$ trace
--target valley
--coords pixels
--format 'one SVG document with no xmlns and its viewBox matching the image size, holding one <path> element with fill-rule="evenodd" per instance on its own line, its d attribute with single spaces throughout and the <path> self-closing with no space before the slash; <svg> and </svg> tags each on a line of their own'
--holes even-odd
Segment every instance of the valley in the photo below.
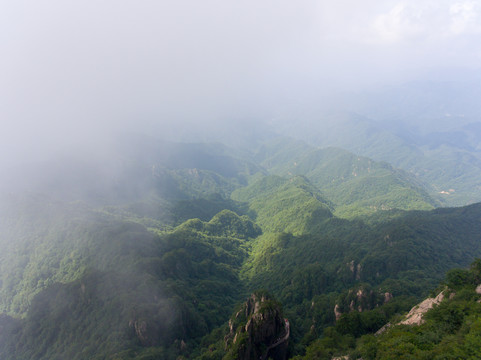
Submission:
<svg viewBox="0 0 481 360">
<path fill-rule="evenodd" d="M 310 0 L 221 0 L 103 1 L 18 0 L 2 2 L 0 11 L 0 360 L 481 360 L 481 0 L 326 1 Z"/>
<path fill-rule="evenodd" d="M 217 144 L 187 144 L 133 137 L 109 158 L 98 158 L 91 162 L 72 159 L 21 170 L 17 174 L 42 173 L 38 182 L 12 181 L 16 174 L 10 172 L 9 189 L 2 188 L 0 215 L 0 276 L 0 358 L 5 359 L 248 359 L 256 357 L 327 359 L 349 351 L 366 351 L 356 343 L 407 311 L 436 288 L 450 268 L 465 267 L 481 256 L 481 204 L 446 208 L 425 183 L 411 173 L 338 148 L 319 148 L 285 137 L 261 143 L 255 152 L 242 152 Z M 263 300 L 252 308 L 266 308 L 265 317 L 252 312 L 243 320 L 236 309 L 253 294 Z M 275 326 L 266 332 L 242 332 L 251 317 L 260 326 Z M 227 326 L 233 315 L 237 325 Z"/>
</svg>

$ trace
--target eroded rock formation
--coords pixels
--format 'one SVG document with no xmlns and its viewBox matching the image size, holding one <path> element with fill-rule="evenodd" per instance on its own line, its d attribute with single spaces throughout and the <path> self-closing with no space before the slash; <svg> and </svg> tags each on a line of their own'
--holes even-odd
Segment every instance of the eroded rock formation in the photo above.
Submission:
<svg viewBox="0 0 481 360">
<path fill-rule="evenodd" d="M 229 333 L 225 338 L 227 353 L 224 359 L 250 360 L 251 359 L 266 359 L 271 358 L 275 360 L 283 360 L 287 359 L 287 350 L 290 333 L 290 328 L 289 321 L 283 317 L 280 304 L 269 295 L 263 292 L 257 292 L 252 295 L 238 312 L 233 316 L 229 322 Z"/>
</svg>

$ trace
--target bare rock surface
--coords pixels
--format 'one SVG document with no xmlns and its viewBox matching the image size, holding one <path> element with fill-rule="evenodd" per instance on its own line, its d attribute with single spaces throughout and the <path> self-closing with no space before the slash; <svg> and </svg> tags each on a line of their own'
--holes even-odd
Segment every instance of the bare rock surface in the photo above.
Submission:
<svg viewBox="0 0 481 360">
<path fill-rule="evenodd" d="M 402 321 L 398 324 L 405 325 L 419 325 L 424 323 L 423 315 L 435 305 L 440 304 L 445 297 L 444 291 L 440 292 L 435 298 L 427 298 L 422 302 L 411 309 L 407 315 L 405 320 Z"/>
</svg>

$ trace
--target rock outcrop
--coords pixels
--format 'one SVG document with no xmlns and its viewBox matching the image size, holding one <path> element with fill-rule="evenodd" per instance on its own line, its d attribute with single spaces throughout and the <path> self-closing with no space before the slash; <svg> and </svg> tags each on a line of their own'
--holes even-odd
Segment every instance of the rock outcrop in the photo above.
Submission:
<svg viewBox="0 0 481 360">
<path fill-rule="evenodd" d="M 424 319 L 423 318 L 424 314 L 436 305 L 438 305 L 444 300 L 445 296 L 445 291 L 441 291 L 435 298 L 428 298 L 423 301 L 412 308 L 406 316 L 405 319 L 399 322 L 395 325 L 420 325 L 424 323 Z M 394 325 L 391 323 L 387 323 L 380 329 L 374 335 L 379 335 L 383 333 L 388 329 Z"/>
<path fill-rule="evenodd" d="M 280 304 L 274 300 L 271 296 L 263 292 L 256 292 L 250 297 L 239 311 L 233 316 L 229 322 L 229 332 L 225 339 L 227 354 L 224 359 L 248 360 L 253 359 L 266 359 L 283 360 L 287 359 L 287 350 L 290 333 L 290 328 L 289 321 L 283 317 Z"/>
<path fill-rule="evenodd" d="M 434 298 L 427 298 L 422 302 L 411 309 L 407 315 L 405 320 L 401 321 L 399 324 L 404 325 L 419 325 L 424 322 L 423 315 L 435 305 L 439 305 L 445 296 L 443 291 Z"/>
</svg>

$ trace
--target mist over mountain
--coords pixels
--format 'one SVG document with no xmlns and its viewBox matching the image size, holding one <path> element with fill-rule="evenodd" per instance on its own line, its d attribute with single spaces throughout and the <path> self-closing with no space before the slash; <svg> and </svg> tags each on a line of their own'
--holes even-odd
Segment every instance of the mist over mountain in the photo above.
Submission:
<svg viewBox="0 0 481 360">
<path fill-rule="evenodd" d="M 479 67 L 481 6 L 477 1 L 370 1 L 365 2 L 273 1 L 91 1 L 77 2 L 20 0 L 3 5 L 0 14 L 0 41 L 5 56 L 0 57 L 0 354 L 1 360 L 99 359 L 235 360 L 259 359 L 390 359 L 404 356 L 412 358 L 480 358 L 479 313 L 481 238 L 481 72 Z M 414 305 L 438 303 L 414 324 L 411 320 Z"/>
<path fill-rule="evenodd" d="M 331 4 L 308 0 L 296 5 L 288 1 L 240 4 L 215 0 L 201 4 L 191 1 L 134 4 L 127 0 L 99 4 L 89 1 L 74 5 L 52 0 L 43 4 L 28 0 L 22 0 L 6 5 L 1 17 L 2 34 L 15 34 L 1 39 L 6 54 L 1 61 L 1 75 L 2 162 L 37 159 L 63 152 L 74 143 L 88 152 L 90 141 L 99 142 L 107 134 L 118 131 L 134 131 L 176 141 L 238 141 L 237 131 L 252 138 L 265 136 L 265 125 L 279 119 L 291 125 L 309 119 L 319 121 L 325 110 L 348 111 L 379 121 L 399 119 L 419 127 L 421 118 L 430 131 L 447 130 L 446 115 L 451 115 L 450 124 L 458 123 L 463 116 L 473 122 L 479 114 L 479 25 L 480 10 L 477 2 L 377 1 L 361 4 L 342 2 Z"/>
<path fill-rule="evenodd" d="M 289 337 L 280 329 L 283 356 L 302 354 L 308 345 L 336 322 L 335 312 L 349 314 L 353 305 L 345 304 L 351 291 L 364 291 L 355 307 L 368 312 L 381 305 L 386 311 L 376 324 L 368 325 L 374 330 L 400 311 L 404 311 L 436 284 L 448 269 L 465 265 L 481 254 L 479 239 L 479 206 L 431 210 L 441 205 L 415 176 L 382 163 L 335 148 L 320 149 L 294 139 L 280 138 L 266 142 L 255 150 L 236 150 L 220 144 L 198 144 L 168 142 L 151 137 L 125 135 L 117 139 L 119 145 L 110 157 L 76 159 L 67 157 L 54 163 L 44 162 L 11 174 L 11 185 L 3 188 L 1 206 L 2 277 L 0 283 L 2 312 L 1 357 L 45 359 L 54 357 L 139 359 L 148 356 L 170 359 L 181 355 L 190 358 L 222 358 L 234 352 L 224 347 L 225 323 L 237 305 L 250 293 L 260 288 L 268 289 L 284 306 L 290 326 Z M 280 346 L 273 337 L 266 346 Z M 230 344 L 237 348 L 237 339 Z"/>
</svg>

